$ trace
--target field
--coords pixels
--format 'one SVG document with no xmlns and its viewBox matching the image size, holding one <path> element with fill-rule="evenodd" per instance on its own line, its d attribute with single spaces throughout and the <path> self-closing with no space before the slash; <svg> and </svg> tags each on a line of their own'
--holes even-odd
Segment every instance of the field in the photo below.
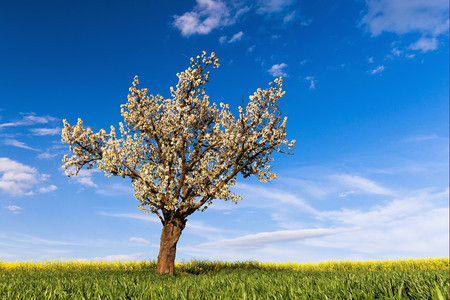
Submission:
<svg viewBox="0 0 450 300">
<path fill-rule="evenodd" d="M 449 258 L 430 258 L 428 259 L 413 259 L 357 262 L 347 261 L 324 262 L 315 264 L 287 263 L 260 263 L 253 261 L 240 262 L 204 261 L 194 261 L 177 263 L 175 276 L 159 275 L 155 273 L 156 261 L 126 262 L 55 261 L 43 262 L 20 262 L 16 263 L 0 262 L 0 299 L 231 299 L 439 299 L 449 299 Z"/>
</svg>

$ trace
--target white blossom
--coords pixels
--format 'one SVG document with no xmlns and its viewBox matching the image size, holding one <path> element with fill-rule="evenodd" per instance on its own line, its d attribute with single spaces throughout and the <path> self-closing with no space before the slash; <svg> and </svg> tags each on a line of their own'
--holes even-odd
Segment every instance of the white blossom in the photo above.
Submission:
<svg viewBox="0 0 450 300">
<path fill-rule="evenodd" d="M 157 213 L 162 222 L 168 213 L 176 213 L 187 216 L 197 210 L 205 210 L 216 199 L 239 201 L 241 197 L 230 192 L 230 188 L 235 184 L 237 173 L 247 177 L 253 175 L 265 183 L 277 177 L 270 165 L 272 151 L 290 153 L 295 143 L 295 139 L 289 142 L 286 138 L 286 118 L 281 117 L 277 102 L 285 93 L 282 87 L 282 77 L 278 78 L 265 89 L 258 88 L 250 98 L 246 108 L 239 107 L 239 118 L 235 117 L 231 112 L 228 104 L 220 103 L 218 108 L 215 102 L 211 104 L 205 92 L 204 84 L 209 81 L 209 67 L 215 68 L 219 67 L 218 59 L 213 52 L 209 57 L 204 50 L 201 55 L 190 59 L 191 66 L 183 72 L 177 73 L 179 80 L 175 88 L 170 88 L 171 98 L 165 98 L 160 95 L 149 94 L 146 88 L 138 89 L 139 79 L 136 75 L 129 90 L 128 102 L 120 106 L 124 122 L 119 124 L 119 134 L 112 125 L 109 133 L 102 129 L 96 134 L 89 127 L 85 128 L 81 119 L 73 126 L 63 119 L 62 141 L 68 143 L 73 156 L 65 155 L 63 161 L 67 176 L 76 175 L 85 166 L 89 169 L 95 166 L 104 171 L 106 176 L 119 176 L 131 178 L 134 189 L 134 195 L 140 203 L 139 209 Z"/>
</svg>

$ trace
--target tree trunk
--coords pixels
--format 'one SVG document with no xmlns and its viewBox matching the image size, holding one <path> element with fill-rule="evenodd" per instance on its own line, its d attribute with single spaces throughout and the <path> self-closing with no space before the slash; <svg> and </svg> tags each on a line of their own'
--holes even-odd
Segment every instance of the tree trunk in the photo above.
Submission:
<svg viewBox="0 0 450 300">
<path fill-rule="evenodd" d="M 161 235 L 159 255 L 158 256 L 156 272 L 159 274 L 167 274 L 174 275 L 174 265 L 176 253 L 176 246 L 183 229 L 184 229 L 187 220 L 182 217 L 178 216 L 168 220 L 165 220 L 162 231 Z"/>
</svg>

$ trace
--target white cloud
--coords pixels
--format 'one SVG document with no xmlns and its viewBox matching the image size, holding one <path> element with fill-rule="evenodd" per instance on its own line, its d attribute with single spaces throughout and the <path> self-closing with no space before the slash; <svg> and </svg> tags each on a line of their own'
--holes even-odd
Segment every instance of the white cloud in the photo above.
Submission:
<svg viewBox="0 0 450 300">
<path fill-rule="evenodd" d="M 256 45 L 254 45 L 250 47 L 249 46 L 248 51 L 250 53 L 252 53 L 256 47 Z"/>
<path fill-rule="evenodd" d="M 96 257 L 90 260 L 95 261 L 133 261 L 138 260 L 142 258 L 146 255 L 148 255 L 148 253 L 147 253 L 139 252 L 141 253 L 127 254 L 115 255 L 111 255 L 103 257 Z"/>
<path fill-rule="evenodd" d="M 285 229 L 294 235 L 296 228 L 306 228 L 312 225 L 317 228 L 352 228 L 354 231 L 322 236 L 314 239 L 301 240 L 301 246 L 293 247 L 300 255 L 288 254 L 290 259 L 304 259 L 304 252 L 312 251 L 308 259 L 322 260 L 331 259 L 343 259 L 347 257 L 359 257 L 359 259 L 387 259 L 391 258 L 441 256 L 448 252 L 448 187 L 442 190 L 431 188 L 419 190 L 409 187 L 402 190 L 386 188 L 379 183 L 360 176 L 346 175 L 324 175 L 334 171 L 327 169 L 320 170 L 317 179 L 314 170 L 307 169 L 295 173 L 308 173 L 310 179 L 303 185 L 298 184 L 299 178 L 288 179 L 283 177 L 278 177 L 283 183 L 283 191 L 272 187 L 236 185 L 245 200 L 239 205 L 257 205 L 261 211 L 271 211 L 271 220 L 275 222 L 275 226 Z M 239 249 L 248 249 L 245 257 L 278 257 L 262 251 L 277 246 L 277 235 L 255 233 L 238 238 L 231 238 L 227 235 L 225 240 L 215 241 L 210 240 L 201 246 L 213 247 L 217 249 L 229 247 L 230 254 L 237 255 Z M 305 196 L 305 184 L 311 185 L 316 189 L 324 189 L 322 197 L 314 197 L 312 191 L 307 191 Z M 348 202 L 336 197 L 339 191 L 345 191 L 340 196 L 356 195 Z M 217 250 L 216 254 L 226 257 L 227 253 Z M 268 243 L 274 241 L 273 246 L 268 247 L 264 240 Z M 384 197 L 370 197 L 370 195 L 381 195 Z M 302 206 L 310 208 L 307 210 L 301 209 Z M 291 234 L 286 234 L 286 242 Z M 392 179 L 393 174 L 389 174 L 388 178 Z M 280 242 L 285 242 L 280 235 Z M 312 200 L 315 205 L 311 208 Z M 254 244 L 255 248 L 250 247 Z"/>
<path fill-rule="evenodd" d="M 426 52 L 430 51 L 435 50 L 438 48 L 438 43 L 436 39 L 437 38 L 424 38 L 424 37 L 415 42 L 416 43 L 411 44 L 409 48 L 413 50 L 418 50 L 422 52 Z"/>
<path fill-rule="evenodd" d="M 57 127 L 58 128 L 34 128 L 29 130 L 34 133 L 34 134 L 38 136 L 53 135 L 60 135 L 61 133 L 61 128 Z"/>
<path fill-rule="evenodd" d="M 116 196 L 129 195 L 133 195 L 134 191 L 132 187 L 131 183 L 127 185 L 119 183 L 115 183 L 113 184 L 109 184 L 107 188 L 108 189 L 103 189 L 103 188 L 96 191 L 97 194 L 108 196 Z"/>
<path fill-rule="evenodd" d="M 207 235 L 194 247 L 181 243 L 180 256 L 189 253 L 194 257 L 237 260 L 241 259 L 317 261 L 331 259 L 382 259 L 410 257 L 442 256 L 448 254 L 448 190 L 443 188 L 417 190 L 416 182 L 410 182 L 409 177 L 405 178 L 405 173 L 397 174 L 399 164 L 383 157 L 362 157 L 356 154 L 352 159 L 366 161 L 387 161 L 393 164 L 375 164 L 380 168 L 392 167 L 396 172 L 373 173 L 371 163 L 367 166 L 358 165 L 358 177 L 347 170 L 343 173 L 323 166 L 305 167 L 290 171 L 291 179 L 281 176 L 269 184 L 251 184 L 239 183 L 233 188 L 235 192 L 243 196 L 244 200 L 237 205 L 222 202 L 230 207 L 229 225 L 223 225 L 229 232 Z M 304 239 L 291 239 L 299 228 L 319 228 L 323 229 L 352 228 L 356 230 Z M 420 142 L 440 141 L 441 137 L 431 133 L 421 136 L 408 137 L 408 141 Z M 211 205 L 211 213 L 222 216 L 223 211 L 217 210 L 219 202 Z M 272 232 L 277 230 L 288 231 L 285 235 Z M 447 150 L 448 138 L 441 143 Z M 246 224 L 246 232 L 242 233 L 242 224 Z M 253 216 L 257 216 L 258 222 L 253 222 Z M 338 197 L 345 194 L 349 199 Z M 399 190 L 398 185 L 407 184 Z M 424 178 L 422 172 L 417 178 Z M 439 168 L 449 168 L 444 164 Z M 403 143 L 400 148 L 406 149 Z M 439 185 L 439 181 L 432 184 Z"/>
<path fill-rule="evenodd" d="M 296 11 L 294 10 L 283 18 L 283 23 L 286 24 L 293 22 L 296 18 Z M 303 23 L 302 24 L 303 26 Z"/>
<path fill-rule="evenodd" d="M 37 158 L 42 159 L 49 159 L 57 156 L 59 154 L 53 153 L 53 154 L 47 151 L 45 152 L 44 152 L 38 155 Z"/>
<path fill-rule="evenodd" d="M 301 18 L 295 9 L 293 9 L 292 5 L 296 0 L 259 0 L 256 5 L 256 14 L 264 15 L 269 18 L 273 18 L 282 20 L 283 24 L 286 25 L 295 21 L 298 19 L 301 21 L 300 26 L 308 26 L 313 20 Z"/>
<path fill-rule="evenodd" d="M 4 157 L 0 159 L 0 190 L 7 194 L 13 196 L 32 195 L 33 193 L 31 190 L 33 186 L 43 179 L 43 177 L 36 169 L 31 167 L 12 160 Z"/>
<path fill-rule="evenodd" d="M 355 191 L 351 190 L 346 192 L 341 192 L 339 195 L 339 197 L 343 198 L 347 197 L 347 196 L 355 193 Z"/>
<path fill-rule="evenodd" d="M 151 244 L 150 241 L 147 240 L 143 238 L 137 237 L 132 237 L 128 240 L 131 242 L 134 242 L 142 244 L 149 245 Z"/>
<path fill-rule="evenodd" d="M 224 232 L 224 230 L 223 229 L 210 226 L 206 225 L 204 222 L 192 220 L 188 220 L 186 224 L 186 229 L 190 231 L 193 233 L 206 232 L 210 232 L 215 233 Z"/>
<path fill-rule="evenodd" d="M 53 185 L 51 185 L 47 187 L 41 187 L 39 190 L 40 193 L 47 193 L 53 191 L 55 191 L 57 188 L 57 186 Z"/>
<path fill-rule="evenodd" d="M 315 81 L 313 76 L 308 76 L 304 78 L 306 79 L 304 80 L 310 81 L 310 85 L 309 89 L 315 89 Z"/>
<path fill-rule="evenodd" d="M 368 72 L 373 75 L 376 74 L 382 73 L 385 69 L 386 68 L 382 65 L 377 66 L 379 67 L 373 69 Z"/>
<path fill-rule="evenodd" d="M 59 155 L 61 156 L 63 155 L 62 153 L 66 151 L 66 148 L 67 146 L 61 143 L 60 143 L 52 145 L 49 149 L 48 147 L 45 152 L 41 153 L 37 156 L 37 158 L 42 159 L 49 159 L 55 157 Z"/>
<path fill-rule="evenodd" d="M 126 250 L 121 253 L 132 253 L 133 245 L 127 238 L 124 240 L 120 237 L 113 240 L 108 240 L 93 236 L 94 237 L 85 236 L 80 240 L 76 237 L 64 239 L 60 239 L 52 237 L 50 232 L 46 232 L 47 237 L 43 238 L 9 230 L 5 231 L 0 231 L 0 254 L 2 258 L 12 262 L 14 261 L 37 260 L 43 261 L 47 260 L 62 259 L 68 259 L 78 261 L 88 261 L 97 256 L 94 260 L 115 260 L 119 259 L 126 260 L 130 259 L 135 260 L 140 258 L 145 255 L 149 258 L 151 253 L 138 253 L 122 256 L 108 255 L 112 249 L 117 249 L 117 247 L 131 249 L 131 251 Z M 155 248 L 158 246 L 153 244 L 149 246 Z M 78 257 L 88 257 L 88 259 Z"/>
<path fill-rule="evenodd" d="M 305 19 L 303 20 L 302 20 L 300 24 L 303 26 L 309 26 L 313 21 L 313 19 Z"/>
<path fill-rule="evenodd" d="M 21 207 L 14 205 L 7 205 L 9 206 L 5 206 L 5 208 L 12 212 L 14 214 L 19 214 L 22 209 Z"/>
<path fill-rule="evenodd" d="M 86 186 L 97 188 L 99 186 L 98 185 L 94 183 L 92 177 L 94 173 L 100 172 L 99 170 L 93 169 L 88 169 L 84 170 L 80 170 L 76 177 L 75 176 L 71 177 L 79 183 Z"/>
<path fill-rule="evenodd" d="M 14 139 L 5 139 L 3 143 L 6 145 L 11 146 L 12 146 L 29 150 L 36 151 L 40 151 L 37 149 L 33 148 L 29 146 L 24 143 Z"/>
<path fill-rule="evenodd" d="M 338 226 L 352 226 L 361 228 L 361 230 L 336 237 L 326 237 L 321 240 L 311 241 L 307 244 L 324 247 L 352 249 L 352 251 L 375 255 L 380 258 L 380 256 L 393 257 L 395 253 L 399 253 L 402 257 L 409 256 L 439 256 L 443 253 L 448 253 L 448 207 L 442 207 L 448 205 L 448 189 L 443 192 L 430 192 L 429 190 L 415 191 L 412 196 L 392 200 L 383 205 L 375 205 L 366 210 L 345 208 L 340 210 L 323 212 L 321 218 L 335 221 Z"/>
<path fill-rule="evenodd" d="M 238 9 L 235 13 L 228 7 L 226 3 L 220 0 L 196 0 L 197 3 L 191 12 L 187 12 L 180 16 L 175 15 L 173 25 L 180 30 L 182 35 L 187 37 L 196 34 L 208 34 L 214 29 L 234 24 L 237 18 L 248 10 L 246 7 Z"/>
<path fill-rule="evenodd" d="M 97 214 L 110 217 L 122 218 L 131 219 L 141 220 L 141 221 L 157 223 L 161 223 L 159 219 L 156 215 L 152 214 L 148 214 L 140 213 L 142 214 L 126 213 L 109 213 L 101 211 Z"/>
<path fill-rule="evenodd" d="M 12 240 L 16 242 L 21 242 L 28 245 L 51 245 L 70 246 L 86 246 L 86 244 L 81 243 L 71 242 L 56 240 L 45 239 L 25 234 L 21 234 L 15 233 L 13 237 L 9 238 Z"/>
<path fill-rule="evenodd" d="M 391 51 L 391 53 L 395 56 L 399 56 L 404 52 L 396 48 L 393 48 Z"/>
<path fill-rule="evenodd" d="M 233 37 L 227 42 L 229 43 L 233 43 L 238 41 L 241 40 L 244 34 L 241 30 L 240 32 L 237 33 L 233 35 Z"/>
<path fill-rule="evenodd" d="M 323 199 L 330 193 L 334 194 L 334 191 L 328 191 L 332 183 L 323 183 L 312 180 L 308 180 L 304 179 L 281 177 L 280 181 L 282 180 L 285 184 L 294 186 L 301 191 L 305 198 L 314 198 Z"/>
<path fill-rule="evenodd" d="M 400 142 L 407 143 L 411 143 L 411 142 L 415 143 L 420 142 L 439 141 L 441 141 L 446 145 L 447 145 L 449 141 L 448 138 L 437 136 L 439 135 L 433 134 L 421 134 L 417 135 L 414 135 L 407 137 L 402 140 L 400 140 Z"/>
<path fill-rule="evenodd" d="M 259 0 L 257 4 L 258 8 L 256 13 L 263 14 L 271 14 L 278 13 L 284 10 L 290 6 L 293 2 L 293 0 Z"/>
<path fill-rule="evenodd" d="M 222 44 L 226 42 L 227 38 L 227 36 L 221 36 L 219 39 L 220 44 Z"/>
<path fill-rule="evenodd" d="M 389 189 L 383 187 L 379 185 L 373 181 L 359 176 L 348 175 L 344 174 L 345 175 L 334 175 L 330 177 L 336 180 L 343 185 L 360 191 L 365 193 L 372 194 L 394 196 L 397 194 L 395 192 Z"/>
<path fill-rule="evenodd" d="M 300 209 L 300 211 L 305 212 L 312 214 L 316 214 L 318 211 L 308 204 L 306 202 L 302 197 L 274 188 L 270 188 L 259 186 L 255 186 L 241 183 L 237 183 L 234 187 L 242 191 L 242 193 L 247 193 L 254 197 L 269 199 L 271 203 L 284 204 L 281 206 L 285 207 L 287 206 L 295 208 Z"/>
<path fill-rule="evenodd" d="M 268 71 L 271 75 L 276 77 L 281 76 L 287 77 L 288 75 L 283 70 L 286 66 L 287 68 L 287 64 L 283 63 L 279 64 L 276 64 L 271 67 Z"/>
<path fill-rule="evenodd" d="M 392 32 L 398 34 L 403 34 L 411 32 L 418 32 L 423 34 L 436 36 L 445 32 L 448 30 L 448 2 L 440 0 L 417 0 L 413 1 L 409 0 L 367 0 L 368 9 L 367 14 L 362 18 L 361 23 L 367 25 L 372 35 L 376 36 L 384 32 Z"/>
<path fill-rule="evenodd" d="M 59 119 L 49 116 L 37 116 L 33 113 L 29 113 L 31 114 L 25 114 L 21 120 L 13 122 L 5 123 L 0 124 L 0 129 L 3 128 L 7 127 L 28 126 L 38 124 L 46 124 L 52 121 L 55 121 Z"/>
<path fill-rule="evenodd" d="M 355 229 L 341 228 L 337 228 L 335 229 L 311 229 L 291 230 L 287 230 L 271 232 L 263 232 L 247 235 L 232 239 L 226 239 L 215 242 L 204 243 L 198 246 L 201 247 L 207 247 L 230 248 L 247 249 L 264 247 L 270 244 L 284 242 L 295 241 L 312 238 L 341 233 L 349 230 L 353 230 Z"/>
<path fill-rule="evenodd" d="M 449 23 L 448 16 L 448 5 L 447 1 L 437 0 L 367 0 L 368 11 L 361 21 L 361 25 L 366 25 L 372 36 L 377 36 L 384 32 L 392 32 L 400 35 L 410 33 L 418 33 L 422 35 L 423 40 L 419 43 L 420 40 L 410 46 L 423 51 L 429 51 L 437 49 L 434 38 L 447 32 Z"/>
<path fill-rule="evenodd" d="M 181 31 L 181 34 L 186 37 L 197 34 L 208 34 L 215 29 L 229 26 L 235 24 L 239 17 L 250 10 L 250 6 L 244 6 L 245 2 L 239 1 L 205 0 L 196 0 L 196 4 L 192 10 L 180 15 L 174 15 L 173 26 Z M 256 14 L 273 16 L 277 17 L 280 16 L 285 24 L 292 22 L 296 19 L 296 12 L 289 9 L 294 0 L 260 0 L 256 5 Z M 223 44 L 227 38 L 221 37 L 219 41 Z M 234 42 L 233 37 L 229 40 Z"/>
</svg>

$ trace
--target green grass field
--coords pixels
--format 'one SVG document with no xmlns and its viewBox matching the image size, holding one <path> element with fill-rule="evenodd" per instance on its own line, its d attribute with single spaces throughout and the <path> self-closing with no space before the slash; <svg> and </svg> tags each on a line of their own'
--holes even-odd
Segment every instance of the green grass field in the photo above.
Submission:
<svg viewBox="0 0 450 300">
<path fill-rule="evenodd" d="M 335 262 L 325 262 L 317 264 L 239 262 L 235 263 L 221 262 L 196 261 L 177 263 L 176 276 L 160 275 L 155 274 L 155 262 L 46 262 L 42 263 L 32 262 L 12 263 L 0 262 L 0 299 L 230 299 L 440 299 L 449 299 L 449 258 L 432 258 L 413 260 L 351 262 L 347 261 Z"/>
</svg>

